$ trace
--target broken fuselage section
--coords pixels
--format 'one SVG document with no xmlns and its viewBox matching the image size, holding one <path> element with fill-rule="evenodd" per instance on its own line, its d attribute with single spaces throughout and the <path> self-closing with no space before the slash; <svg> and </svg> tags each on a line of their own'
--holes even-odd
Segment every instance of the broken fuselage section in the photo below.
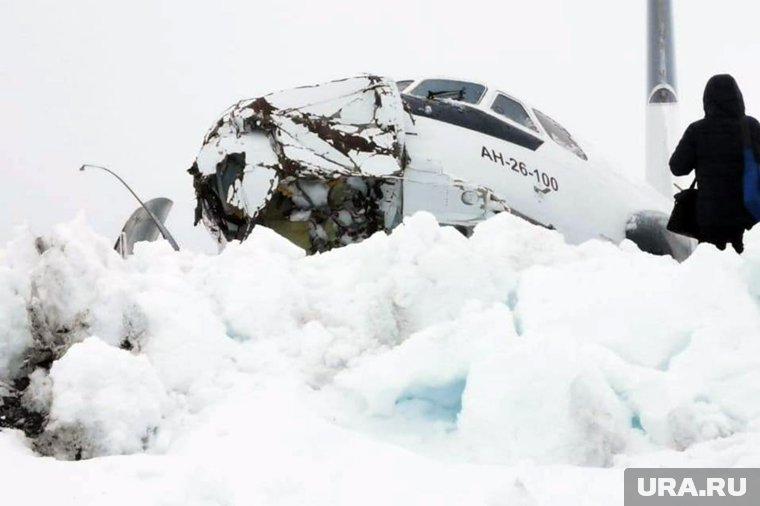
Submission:
<svg viewBox="0 0 760 506">
<path fill-rule="evenodd" d="M 359 241 L 378 231 L 389 231 L 400 222 L 404 214 L 404 179 L 408 196 L 423 198 L 414 187 L 433 185 L 456 195 L 467 209 L 480 202 L 482 211 L 477 213 L 479 220 L 508 208 L 485 189 L 461 182 L 453 183 L 425 159 L 412 164 L 406 145 L 407 126 L 413 121 L 394 82 L 377 76 L 362 76 L 311 87 L 298 88 L 239 103 L 226 111 L 207 135 L 200 153 L 189 172 L 193 175 L 197 199 L 196 224 L 201 220 L 221 246 L 232 240 L 244 240 L 256 225 L 268 226 L 310 253 L 318 252 Z"/>
<path fill-rule="evenodd" d="M 671 203 L 649 187 L 634 184 L 595 160 L 558 122 L 514 97 L 479 83 L 446 79 L 430 79 L 397 83 L 382 77 L 369 75 L 284 91 L 238 103 L 223 114 L 205 138 L 203 146 L 191 170 L 197 195 L 196 224 L 201 220 L 221 245 L 232 240 L 245 240 L 256 225 L 268 226 L 312 254 L 359 241 L 378 231 L 390 231 L 406 216 L 422 210 L 433 213 L 441 224 L 454 226 L 467 234 L 478 223 L 500 212 L 510 212 L 538 225 L 560 231 L 571 243 L 595 238 L 617 242 L 630 238 L 646 251 L 685 259 L 693 245 L 663 228 Z"/>
<path fill-rule="evenodd" d="M 231 240 L 244 240 L 255 225 L 263 225 L 273 229 L 309 252 L 322 251 L 362 239 L 377 231 L 392 227 L 397 219 L 393 214 L 394 193 L 405 166 L 403 109 L 398 91 L 393 83 L 373 76 L 369 76 L 273 94 L 253 100 L 240 102 L 225 113 L 206 137 L 203 148 L 190 172 L 193 176 L 198 200 L 196 224 L 200 218 L 221 245 Z"/>
</svg>

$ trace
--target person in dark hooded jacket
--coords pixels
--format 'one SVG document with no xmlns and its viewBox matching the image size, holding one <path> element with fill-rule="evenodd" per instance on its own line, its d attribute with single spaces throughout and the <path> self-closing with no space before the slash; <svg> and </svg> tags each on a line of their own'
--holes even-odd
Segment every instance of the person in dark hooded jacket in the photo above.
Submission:
<svg viewBox="0 0 760 506">
<path fill-rule="evenodd" d="M 677 176 L 685 176 L 695 169 L 698 188 L 697 207 L 697 223 L 699 227 L 700 242 L 712 243 L 723 251 L 729 242 L 739 254 L 743 251 L 743 232 L 755 222 L 743 205 L 743 138 L 742 121 L 746 123 L 755 152 L 760 152 L 760 123 L 754 118 L 745 116 L 745 107 L 742 93 L 733 77 L 726 74 L 711 77 L 705 88 L 703 99 L 705 117 L 691 124 L 685 132 L 670 160 L 671 172 Z"/>
</svg>

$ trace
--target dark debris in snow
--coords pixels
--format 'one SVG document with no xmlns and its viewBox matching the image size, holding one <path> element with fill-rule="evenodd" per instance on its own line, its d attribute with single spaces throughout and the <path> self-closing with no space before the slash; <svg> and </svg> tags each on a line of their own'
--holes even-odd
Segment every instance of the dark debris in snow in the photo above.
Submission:
<svg viewBox="0 0 760 506">
<path fill-rule="evenodd" d="M 22 398 L 23 391 L 28 387 L 29 381 L 26 377 L 16 381 L 13 387 L 5 388 L 0 388 L 0 429 L 15 429 L 23 431 L 26 436 L 32 438 L 39 436 L 44 430 L 45 425 L 47 421 L 44 414 L 28 409 L 23 405 Z"/>
</svg>

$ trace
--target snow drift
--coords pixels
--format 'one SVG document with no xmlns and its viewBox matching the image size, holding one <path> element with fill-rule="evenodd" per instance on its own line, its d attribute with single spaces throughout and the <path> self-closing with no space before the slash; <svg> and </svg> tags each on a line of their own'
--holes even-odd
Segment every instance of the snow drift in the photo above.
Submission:
<svg viewBox="0 0 760 506">
<path fill-rule="evenodd" d="M 7 500 L 88 504 L 230 504 L 557 504 L 620 504 L 623 467 L 634 465 L 754 466 L 760 463 L 760 238 L 749 233 L 745 257 L 702 246 L 684 263 L 640 253 L 632 243 L 565 245 L 560 235 L 504 214 L 481 224 L 469 240 L 421 212 L 388 235 L 378 234 L 359 244 L 311 257 L 264 227 L 256 227 L 246 243 L 231 243 L 218 257 L 173 251 L 164 243 L 138 244 L 134 256 L 123 262 L 81 219 L 59 227 L 51 237 L 37 239 L 23 230 L 0 254 L 0 426 L 11 427 L 0 431 L 0 480 Z M 36 457 L 32 451 L 62 459 L 92 459 L 77 466 Z"/>
</svg>

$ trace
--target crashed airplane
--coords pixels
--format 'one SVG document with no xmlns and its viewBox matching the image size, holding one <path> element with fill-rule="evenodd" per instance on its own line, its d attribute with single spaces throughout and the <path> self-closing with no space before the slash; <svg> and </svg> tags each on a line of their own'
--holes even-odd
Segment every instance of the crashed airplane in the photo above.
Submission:
<svg viewBox="0 0 760 506">
<path fill-rule="evenodd" d="M 617 243 L 629 238 L 646 252 L 684 259 L 694 250 L 694 240 L 667 232 L 666 223 L 672 204 L 673 182 L 666 165 L 673 137 L 679 133 L 673 57 L 671 6 L 669 0 L 649 0 L 649 90 L 647 112 L 647 184 L 635 184 L 602 162 L 559 123 L 540 110 L 498 88 L 470 80 L 434 78 L 397 82 L 381 76 L 367 75 L 284 91 L 240 102 L 225 111 L 209 131 L 191 169 L 197 200 L 195 225 L 202 221 L 221 247 L 232 240 L 244 241 L 256 226 L 269 227 L 312 254 L 360 241 L 376 232 L 392 230 L 406 216 L 422 210 L 432 213 L 442 225 L 453 226 L 468 236 L 476 224 L 498 213 L 511 213 L 537 225 L 561 232 L 570 243 L 599 239 Z M 122 234 L 121 249 L 126 255 L 136 240 L 150 239 L 144 226 L 138 234 L 128 224 Z M 137 224 L 156 221 L 156 213 L 147 208 L 131 220 Z M 168 211 L 169 202 L 153 202 L 156 211 Z M 178 249 L 167 230 L 156 222 L 163 236 Z"/>
<path fill-rule="evenodd" d="M 405 216 L 421 210 L 433 213 L 441 224 L 455 226 L 467 235 L 477 223 L 497 213 L 510 212 L 543 227 L 559 230 L 571 243 L 596 238 L 617 242 L 629 237 L 645 251 L 685 258 L 691 250 L 691 242 L 664 229 L 671 200 L 650 187 L 636 186 L 609 168 L 596 164 L 569 132 L 548 115 L 495 88 L 474 82 L 439 78 L 397 82 L 378 76 L 368 75 L 273 94 L 239 103 L 224 113 L 205 138 L 204 145 L 191 170 L 197 196 L 196 223 L 201 220 L 220 243 L 245 239 L 256 225 L 267 226 L 313 254 L 361 240 L 376 232 L 392 230 Z"/>
<path fill-rule="evenodd" d="M 440 78 L 396 82 L 380 76 L 368 75 L 280 92 L 240 102 L 225 112 L 205 137 L 203 147 L 191 169 L 197 198 L 196 224 L 201 220 L 221 245 L 232 240 L 244 240 L 255 226 L 268 226 L 312 254 L 361 240 L 378 231 L 390 231 L 407 215 L 423 210 L 433 213 L 441 224 L 454 226 L 467 235 L 476 224 L 502 211 L 514 214 L 540 226 L 558 230 L 572 243 L 597 238 L 614 242 L 630 239 L 647 252 L 685 259 L 695 247 L 692 240 L 668 232 L 665 227 L 672 204 L 672 184 L 667 167 L 668 141 L 677 129 L 671 113 L 676 103 L 673 67 L 670 0 L 649 0 L 649 79 L 647 185 L 636 185 L 589 154 L 566 129 L 548 115 L 500 89 L 474 81 Z"/>
</svg>

